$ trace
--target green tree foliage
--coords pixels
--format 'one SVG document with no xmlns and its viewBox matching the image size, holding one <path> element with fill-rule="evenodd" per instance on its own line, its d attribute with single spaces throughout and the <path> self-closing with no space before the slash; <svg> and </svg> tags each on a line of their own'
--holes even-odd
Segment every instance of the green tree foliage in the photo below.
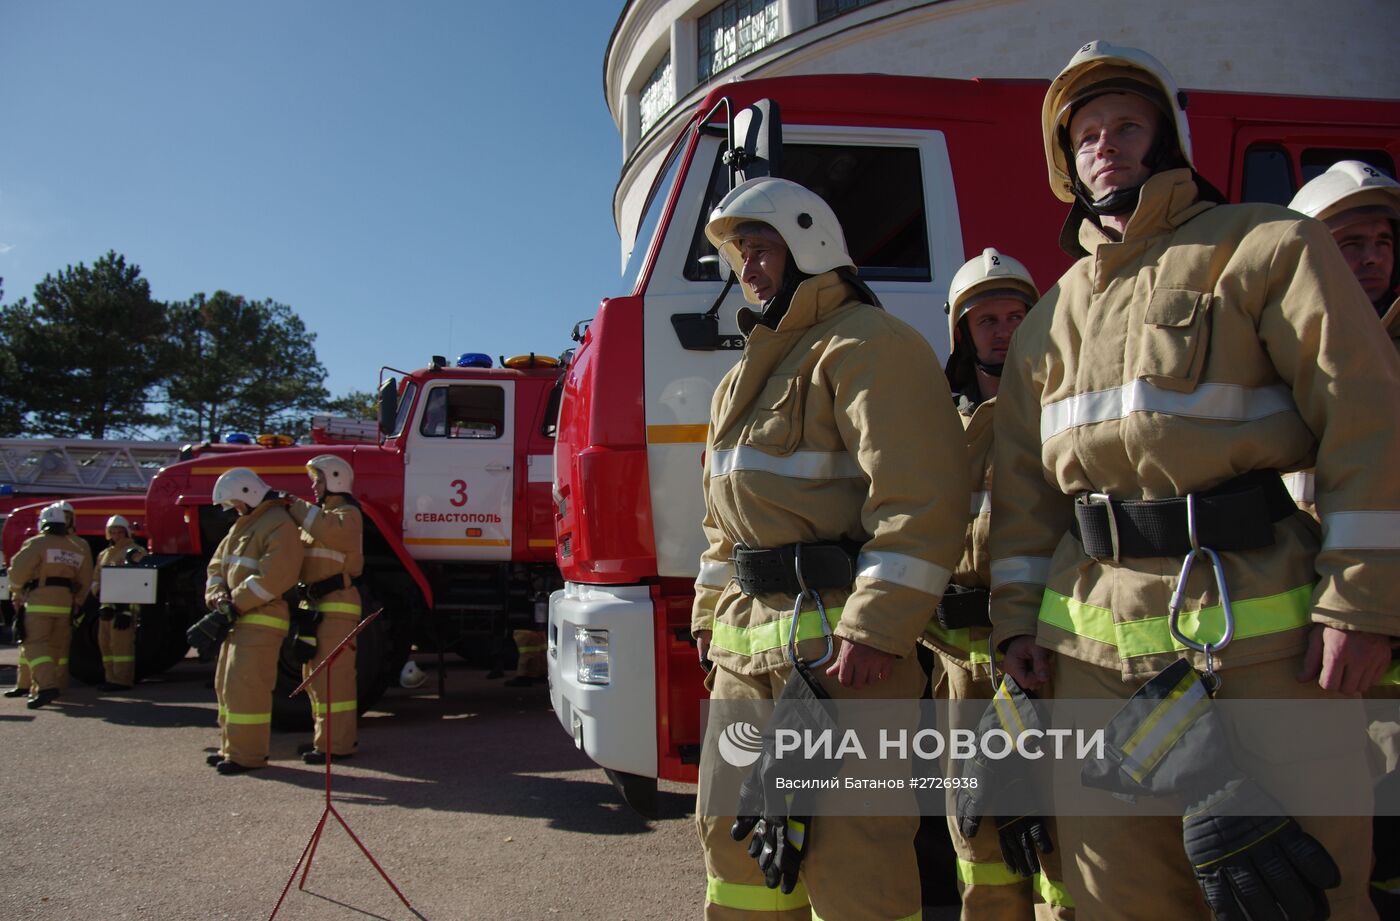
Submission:
<svg viewBox="0 0 1400 921">
<path fill-rule="evenodd" d="M 101 438 L 134 436 L 160 419 L 148 409 L 148 394 L 162 376 L 168 329 L 164 305 L 152 298 L 149 285 L 136 265 L 127 263 L 125 257 L 110 251 L 90 267 L 82 263 L 46 277 L 35 287 L 32 303 L 24 300 L 0 309 L 0 331 L 8 345 L 13 365 L 9 372 L 18 382 L 19 405 L 10 411 L 23 413 L 26 433 Z M 9 386 L 4 394 L 16 395 Z"/>
<path fill-rule="evenodd" d="M 175 436 L 203 441 L 221 433 L 240 430 L 252 433 L 277 432 L 301 436 L 309 427 L 309 414 L 325 405 L 329 395 L 324 386 L 326 371 L 315 355 L 314 336 L 289 306 L 269 300 L 253 300 L 218 290 L 210 297 L 200 292 L 188 301 L 170 305 L 173 353 L 165 388 L 168 410 L 165 421 Z"/>
<path fill-rule="evenodd" d="M 360 420 L 376 420 L 378 413 L 378 398 L 373 392 L 356 390 L 352 390 L 341 396 L 331 400 L 325 404 L 326 412 L 338 416 Z"/>
<path fill-rule="evenodd" d="M 12 338 L 7 327 L 3 325 L 5 310 L 0 306 L 0 437 L 7 437 L 19 434 L 22 420 L 20 383 L 17 364 L 11 346 Z M 0 303 L 3 303 L 3 278 L 0 278 Z"/>
</svg>

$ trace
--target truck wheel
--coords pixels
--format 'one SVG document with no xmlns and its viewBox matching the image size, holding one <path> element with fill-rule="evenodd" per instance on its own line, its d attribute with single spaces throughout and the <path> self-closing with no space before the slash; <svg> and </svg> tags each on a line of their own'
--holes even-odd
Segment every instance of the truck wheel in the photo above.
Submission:
<svg viewBox="0 0 1400 921">
<path fill-rule="evenodd" d="M 357 710 L 361 715 L 375 704 L 387 688 L 384 663 L 391 653 L 389 625 L 382 616 L 360 633 L 356 641 Z M 312 719 L 309 698 L 305 692 L 293 698 L 288 695 L 302 682 L 301 664 L 292 659 L 291 648 L 294 639 L 290 634 L 279 655 L 277 680 L 273 696 L 272 728 L 279 731 L 311 731 Z"/>
</svg>

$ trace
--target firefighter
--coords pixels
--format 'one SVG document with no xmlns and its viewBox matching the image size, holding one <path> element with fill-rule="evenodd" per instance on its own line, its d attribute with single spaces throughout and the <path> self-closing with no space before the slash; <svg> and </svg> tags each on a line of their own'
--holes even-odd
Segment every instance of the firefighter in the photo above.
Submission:
<svg viewBox="0 0 1400 921">
<path fill-rule="evenodd" d="M 69 538 L 67 520 L 62 510 L 54 505 L 41 510 L 39 521 L 41 533 L 27 540 L 11 562 L 10 572 L 17 610 L 21 612 L 21 656 L 28 664 L 31 676 L 29 708 L 37 709 L 59 698 L 62 689 L 59 662 L 67 656 L 72 634 L 72 620 L 88 596 L 92 577 L 91 558 L 78 551 Z"/>
<path fill-rule="evenodd" d="M 353 469 L 345 459 L 332 455 L 319 455 L 306 462 L 316 504 L 293 498 L 287 510 L 300 528 L 304 554 L 298 587 L 303 599 L 293 618 L 297 626 L 297 647 L 305 678 L 359 624 L 362 597 L 353 582 L 363 573 L 362 514 L 353 494 Z M 302 752 L 307 764 L 324 763 L 328 754 L 336 761 L 351 757 L 357 745 L 356 672 L 355 652 L 353 647 L 340 655 L 329 670 L 308 687 L 315 720 L 313 744 Z"/>
<path fill-rule="evenodd" d="M 211 501 L 239 515 L 212 555 L 208 568 L 205 599 L 212 612 L 200 623 L 215 622 L 210 626 L 228 630 L 216 675 L 216 692 L 220 703 L 221 741 L 219 752 L 207 759 L 222 774 L 237 774 L 266 766 L 270 739 L 272 698 L 280 649 L 289 629 L 289 611 L 282 595 L 296 584 L 304 554 L 296 524 L 287 513 L 286 500 L 247 468 L 233 468 L 221 474 L 214 486 Z"/>
<path fill-rule="evenodd" d="M 873 294 L 858 279 L 835 213 L 818 195 L 790 181 L 762 177 L 738 185 L 714 209 L 705 231 L 738 278 L 753 309 L 741 308 L 737 322 L 746 339 L 742 360 L 723 378 L 714 395 L 703 472 L 708 546 L 702 557 L 691 624 L 703 664 L 713 663 L 706 683 L 714 700 L 770 700 L 779 695 L 798 671 L 789 665 L 784 640 L 799 595 L 797 655 L 810 664 L 826 649 L 824 619 L 835 629 L 833 665 L 810 671 L 825 692 L 838 699 L 914 699 L 926 683 L 915 643 L 961 551 L 967 516 L 966 460 L 951 398 L 932 349 L 918 332 L 881 310 Z M 918 916 L 920 889 L 913 842 L 919 817 L 826 817 L 786 826 L 783 847 L 801 866 L 776 892 L 740 839 L 759 833 L 755 820 L 697 814 L 708 878 L 707 919 L 791 918 L 892 919 Z M 712 772 L 707 761 L 700 770 L 701 802 Z"/>
<path fill-rule="evenodd" d="M 1056 697 L 1125 699 L 1184 657 L 1218 698 L 1352 699 L 1381 677 L 1400 619 L 1391 601 L 1400 576 L 1400 430 L 1388 423 L 1400 414 L 1400 361 L 1374 330 L 1371 310 L 1323 225 L 1270 205 L 1228 205 L 1193 168 L 1184 97 L 1160 62 L 1142 51 L 1093 41 L 1080 49 L 1047 90 L 1042 125 L 1052 191 L 1071 206 L 1060 244 L 1078 260 L 1021 324 L 1006 364 L 996 414 L 991 553 L 993 638 L 1009 675 L 1030 689 L 1052 683 Z M 1249 818 L 1279 806 L 1228 815 L 1231 791 L 1221 789 L 1184 817 L 1057 818 L 1067 886 L 1082 918 L 1120 916 L 1126 904 L 1140 920 L 1247 916 L 1236 900 L 1270 890 L 1256 872 L 1261 867 L 1286 877 L 1285 917 L 1312 917 L 1317 900 L 1330 900 L 1332 918 L 1374 918 L 1366 897 L 1371 820 L 1348 816 L 1279 821 L 1273 841 L 1255 831 Z M 1321 777 L 1345 789 L 1369 789 L 1361 721 L 1324 727 L 1298 757 L 1298 776 Z M 1315 457 L 1322 531 L 1292 503 L 1276 471 L 1305 467 Z M 1280 841 L 1310 856 L 1301 864 L 1252 860 Z M 1174 591 L 1184 615 L 1179 637 L 1168 626 Z"/>
<path fill-rule="evenodd" d="M 105 681 L 99 689 L 107 692 L 128 690 L 135 684 L 135 649 L 138 606 L 122 604 L 104 604 L 99 609 L 98 643 L 102 658 Z M 100 600 L 100 588 L 103 568 L 125 566 L 138 561 L 146 555 L 146 551 L 131 538 L 129 521 L 122 515 L 113 515 L 106 521 L 105 532 L 110 544 L 99 556 L 93 573 L 92 594 Z"/>
<path fill-rule="evenodd" d="M 74 507 L 64 499 L 52 504 L 63 513 L 67 529 L 67 539 L 84 558 L 87 567 L 90 572 L 94 566 L 92 550 L 86 539 L 79 535 L 76 528 L 76 517 Z M 70 683 L 70 657 L 73 631 L 82 625 L 85 615 L 80 604 L 74 615 L 68 641 L 59 652 L 57 676 L 59 690 L 67 690 Z"/>
<path fill-rule="evenodd" d="M 946 306 L 952 349 L 944 370 L 965 431 L 971 488 L 970 517 L 963 553 L 934 618 L 926 625 L 922 641 L 934 651 L 938 662 L 934 697 L 954 702 L 949 709 L 949 729 L 974 729 L 982 708 L 956 705 L 960 701 L 991 701 L 994 689 L 988 641 L 991 631 L 988 616 L 990 578 L 988 548 L 990 513 L 989 489 L 992 481 L 993 413 L 1011 337 L 1040 295 L 1028 271 L 1019 261 L 990 247 L 963 265 L 953 277 Z M 1004 860 L 995 823 L 984 822 L 973 837 L 963 835 L 952 803 L 954 790 L 948 790 L 948 826 L 956 854 L 964 919 L 1031 919 L 1038 911 L 1043 918 L 1072 918 L 1072 903 L 1059 878 L 1057 855 L 1039 855 L 1040 871 L 1031 879 L 1014 872 Z"/>
</svg>

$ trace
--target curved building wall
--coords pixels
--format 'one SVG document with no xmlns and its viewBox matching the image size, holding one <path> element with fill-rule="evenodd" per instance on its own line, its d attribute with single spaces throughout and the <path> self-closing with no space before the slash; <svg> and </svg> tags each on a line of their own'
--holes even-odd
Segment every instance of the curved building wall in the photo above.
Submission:
<svg viewBox="0 0 1400 921">
<path fill-rule="evenodd" d="M 710 87 L 736 79 L 800 74 L 877 72 L 942 77 L 1052 78 L 1081 44 L 1095 38 L 1144 48 L 1165 62 L 1182 87 L 1227 91 L 1390 98 L 1400 97 L 1400 68 L 1395 65 L 1396 34 L 1400 34 L 1400 3 L 1387 0 L 1187 0 L 1165 5 L 1158 0 L 877 0 L 856 6 L 855 0 L 728 0 L 730 12 L 776 14 L 776 31 L 769 43 L 700 82 L 699 48 L 703 18 L 723 4 L 712 0 L 631 0 L 623 7 L 604 59 L 604 93 L 622 140 L 623 166 L 614 198 L 614 216 L 626 258 L 644 200 L 663 156 L 681 125 Z M 819 22 L 819 7 L 826 12 L 857 6 Z"/>
</svg>

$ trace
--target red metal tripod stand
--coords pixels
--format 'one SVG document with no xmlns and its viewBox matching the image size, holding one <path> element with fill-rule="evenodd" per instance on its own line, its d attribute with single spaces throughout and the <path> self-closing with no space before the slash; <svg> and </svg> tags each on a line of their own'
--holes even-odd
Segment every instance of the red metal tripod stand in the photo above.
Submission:
<svg viewBox="0 0 1400 921">
<path fill-rule="evenodd" d="M 418 915 L 410 903 L 334 806 L 331 797 L 332 789 L 331 754 L 327 751 L 325 770 L 325 806 L 313 833 L 297 862 L 268 920 L 275 918 L 299 870 L 302 878 L 297 888 L 304 890 L 319 843 L 328 818 L 333 816 L 406 907 Z M 353 641 L 366 626 L 379 616 L 383 609 L 374 612 L 360 622 L 325 658 L 289 696 L 303 692 L 320 673 L 327 672 L 337 658 L 348 649 L 353 650 Z M 326 675 L 326 724 L 325 739 L 330 740 L 334 709 L 329 674 Z"/>
</svg>

